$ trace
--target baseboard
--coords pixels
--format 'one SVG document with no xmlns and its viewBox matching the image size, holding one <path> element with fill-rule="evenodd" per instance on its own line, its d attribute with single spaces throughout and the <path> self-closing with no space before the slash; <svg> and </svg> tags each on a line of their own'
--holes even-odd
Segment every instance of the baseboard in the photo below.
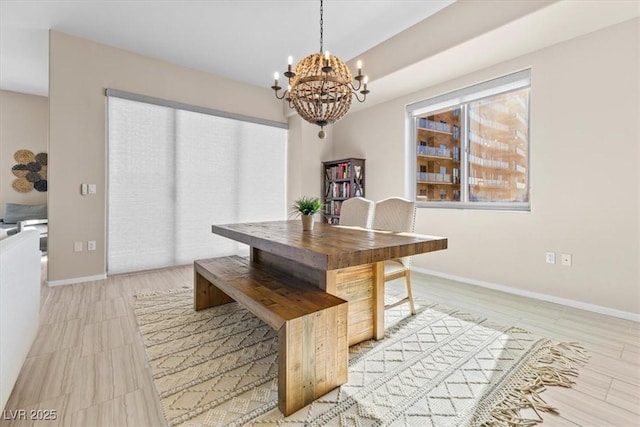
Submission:
<svg viewBox="0 0 640 427">
<path fill-rule="evenodd" d="M 450 274 L 432 270 L 412 266 L 412 271 L 460 282 L 511 294 L 554 303 L 570 307 L 619 318 L 636 322 L 640 322 L 640 314 L 633 313 L 610 308 L 573 300 L 535 292 L 528 291 L 507 286 L 484 281 Z"/>
<path fill-rule="evenodd" d="M 103 280 L 107 278 L 107 274 L 101 274 L 99 275 L 89 276 L 60 280 L 51 281 L 47 281 L 47 286 L 50 287 L 68 285 L 83 283 L 92 281 Z"/>
</svg>

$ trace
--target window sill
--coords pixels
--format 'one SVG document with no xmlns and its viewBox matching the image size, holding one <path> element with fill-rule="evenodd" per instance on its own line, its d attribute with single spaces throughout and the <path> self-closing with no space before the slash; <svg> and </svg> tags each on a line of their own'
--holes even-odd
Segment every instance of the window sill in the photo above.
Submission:
<svg viewBox="0 0 640 427">
<path fill-rule="evenodd" d="M 416 208 L 456 209 L 481 210 L 515 211 L 520 212 L 530 212 L 531 208 L 530 203 L 512 202 L 507 203 L 491 202 L 440 202 L 436 201 L 430 202 L 426 201 L 416 201 Z"/>
</svg>

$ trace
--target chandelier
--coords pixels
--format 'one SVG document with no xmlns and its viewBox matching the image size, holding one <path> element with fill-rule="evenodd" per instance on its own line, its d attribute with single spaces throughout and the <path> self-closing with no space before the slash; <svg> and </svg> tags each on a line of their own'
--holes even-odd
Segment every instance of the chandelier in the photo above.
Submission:
<svg viewBox="0 0 640 427">
<path fill-rule="evenodd" d="M 322 139 L 325 137 L 324 127 L 339 120 L 349 111 L 353 96 L 360 102 L 364 102 L 369 91 L 367 88 L 368 78 L 362 74 L 362 65 L 360 60 L 357 64 L 357 75 L 353 77 L 346 64 L 336 56 L 331 54 L 327 51 L 323 51 L 323 1 L 320 0 L 320 51 L 310 55 L 300 61 L 292 72 L 292 57 L 289 55 L 287 71 L 283 74 L 288 80 L 288 89 L 280 94 L 279 73 L 274 74 L 275 83 L 271 87 L 274 91 L 277 99 L 284 99 L 289 103 L 289 107 L 295 109 L 303 119 L 322 128 L 317 135 Z M 357 86 L 353 83 L 354 78 L 357 82 Z M 362 95 L 361 99 L 358 94 Z"/>
</svg>

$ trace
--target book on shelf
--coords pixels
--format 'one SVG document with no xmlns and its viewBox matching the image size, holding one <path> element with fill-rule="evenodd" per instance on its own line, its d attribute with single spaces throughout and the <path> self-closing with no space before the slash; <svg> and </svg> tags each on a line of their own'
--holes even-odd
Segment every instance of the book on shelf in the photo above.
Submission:
<svg viewBox="0 0 640 427">
<path fill-rule="evenodd" d="M 336 182 L 329 184 L 328 189 L 325 195 L 325 198 L 342 198 L 347 198 L 351 197 L 351 186 L 349 182 L 335 183 Z M 329 197 L 329 193 L 331 196 Z"/>
<path fill-rule="evenodd" d="M 325 203 L 324 212 L 326 215 L 333 216 L 339 216 L 341 212 L 341 206 L 342 202 L 340 201 L 332 200 Z"/>
<path fill-rule="evenodd" d="M 330 180 L 334 180 L 349 179 L 349 170 L 350 162 L 344 162 L 333 166 L 325 168 L 325 173 L 326 179 Z"/>
</svg>

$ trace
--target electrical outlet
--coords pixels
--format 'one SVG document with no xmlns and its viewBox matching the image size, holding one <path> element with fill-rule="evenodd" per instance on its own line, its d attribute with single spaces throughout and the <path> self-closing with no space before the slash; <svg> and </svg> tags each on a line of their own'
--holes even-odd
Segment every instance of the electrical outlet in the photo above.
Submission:
<svg viewBox="0 0 640 427">
<path fill-rule="evenodd" d="M 96 249 L 96 241 L 88 241 L 87 244 L 87 250 L 90 251 L 95 251 Z"/>
<path fill-rule="evenodd" d="M 96 194 L 97 192 L 97 185 L 95 184 L 88 184 L 88 193 L 91 194 Z"/>
<path fill-rule="evenodd" d="M 81 241 L 77 241 L 75 242 L 74 243 L 74 252 L 82 252 L 83 250 L 83 242 Z"/>
<path fill-rule="evenodd" d="M 551 264 L 555 264 L 556 262 L 556 256 L 555 252 L 546 252 L 546 263 Z"/>
<path fill-rule="evenodd" d="M 570 254 L 561 254 L 561 264 L 564 266 L 571 266 L 572 264 L 572 255 Z"/>
</svg>

